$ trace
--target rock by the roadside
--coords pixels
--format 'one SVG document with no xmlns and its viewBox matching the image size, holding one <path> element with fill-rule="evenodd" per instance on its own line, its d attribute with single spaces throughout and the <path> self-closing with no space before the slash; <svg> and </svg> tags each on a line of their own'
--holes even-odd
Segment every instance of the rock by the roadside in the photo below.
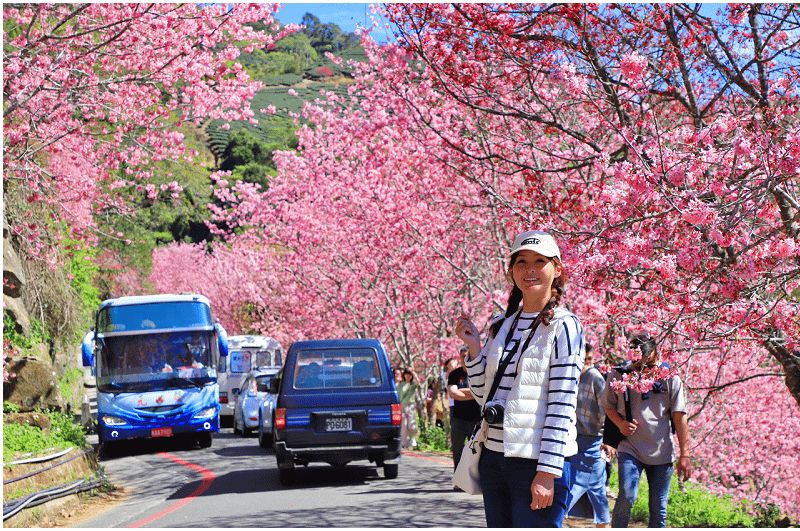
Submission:
<svg viewBox="0 0 800 531">
<path fill-rule="evenodd" d="M 21 291 L 26 283 L 26 279 L 24 273 L 21 261 L 11 243 L 7 238 L 3 238 L 3 277 L 4 281 L 3 288 L 3 294 L 13 298 L 19 298 L 21 295 Z"/>
<path fill-rule="evenodd" d="M 4 413 L 3 418 L 3 422 L 8 424 L 9 423 L 36 426 L 42 430 L 45 436 L 49 435 L 51 428 L 51 421 L 46 415 L 35 412 L 27 412 L 23 413 Z"/>
<path fill-rule="evenodd" d="M 18 405 L 21 412 L 30 412 L 38 408 L 62 412 L 66 410 L 66 405 L 60 391 L 57 377 L 49 360 L 40 358 L 25 357 L 23 358 L 10 360 L 6 369 L 10 373 L 16 375 L 3 384 L 4 401 Z"/>
<path fill-rule="evenodd" d="M 3 295 L 4 307 L 4 312 L 9 315 L 14 324 L 15 331 L 23 336 L 28 337 L 31 331 L 31 324 L 29 315 L 23 304 L 21 299 L 17 298 L 13 298 L 4 293 Z"/>
</svg>

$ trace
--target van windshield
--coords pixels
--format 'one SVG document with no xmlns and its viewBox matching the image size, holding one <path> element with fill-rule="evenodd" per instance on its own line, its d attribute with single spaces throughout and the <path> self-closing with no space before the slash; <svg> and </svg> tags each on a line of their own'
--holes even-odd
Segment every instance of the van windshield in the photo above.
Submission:
<svg viewBox="0 0 800 531">
<path fill-rule="evenodd" d="M 374 349 L 364 348 L 359 349 L 311 350 L 299 352 L 295 363 L 293 388 L 298 389 L 322 389 L 345 388 L 378 387 L 383 383 L 378 367 L 377 354 Z"/>
</svg>

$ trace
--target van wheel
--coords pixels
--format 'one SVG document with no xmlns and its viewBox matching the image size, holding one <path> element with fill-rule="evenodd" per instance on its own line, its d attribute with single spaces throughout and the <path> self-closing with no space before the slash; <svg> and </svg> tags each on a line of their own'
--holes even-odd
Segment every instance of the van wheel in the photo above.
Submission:
<svg viewBox="0 0 800 531">
<path fill-rule="evenodd" d="M 399 468 L 399 464 L 395 463 L 395 464 L 383 464 L 384 474 L 385 479 L 396 479 L 398 476 Z"/>
<path fill-rule="evenodd" d="M 294 484 L 295 480 L 295 468 L 293 463 L 286 467 L 278 467 L 280 483 L 286 486 L 290 486 Z"/>
<path fill-rule="evenodd" d="M 242 437 L 246 438 L 251 436 L 252 432 L 253 431 L 249 428 L 245 426 L 244 425 L 242 432 Z"/>
</svg>

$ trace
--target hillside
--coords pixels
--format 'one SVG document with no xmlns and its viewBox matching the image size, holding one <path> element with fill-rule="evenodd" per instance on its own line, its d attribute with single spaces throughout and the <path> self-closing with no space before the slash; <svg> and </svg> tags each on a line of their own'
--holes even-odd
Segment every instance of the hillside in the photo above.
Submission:
<svg viewBox="0 0 800 531">
<path fill-rule="evenodd" d="M 299 113 L 305 101 L 312 101 L 319 97 L 321 91 L 330 91 L 343 96 L 347 94 L 347 85 L 353 81 L 346 61 L 365 59 L 364 50 L 360 45 L 354 45 L 336 54 L 344 60 L 341 67 L 323 56 L 300 73 L 287 72 L 273 75 L 259 75 L 260 72 L 269 71 L 272 59 L 271 54 L 244 54 L 239 60 L 253 76 L 268 86 L 258 92 L 250 103 L 251 107 L 260 123 L 256 125 L 243 121 L 233 121 L 228 124 L 229 128 L 225 128 L 226 121 L 219 119 L 211 120 L 203 125 L 203 129 L 208 136 L 208 146 L 215 159 L 216 166 L 220 165 L 222 157 L 232 134 L 244 128 L 265 144 L 281 144 L 288 148 L 287 133 L 294 131 L 295 127 L 288 113 Z M 277 111 L 272 115 L 265 113 L 272 104 Z M 289 89 L 294 89 L 298 95 L 289 95 Z"/>
</svg>

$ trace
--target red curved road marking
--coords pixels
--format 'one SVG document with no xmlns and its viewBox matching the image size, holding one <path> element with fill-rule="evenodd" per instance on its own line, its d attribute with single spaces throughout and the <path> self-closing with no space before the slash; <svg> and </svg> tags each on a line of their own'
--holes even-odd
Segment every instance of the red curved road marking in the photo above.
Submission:
<svg viewBox="0 0 800 531">
<path fill-rule="evenodd" d="M 203 477 L 201 484 L 192 494 L 169 507 L 147 518 L 127 527 L 128 528 L 139 528 L 170 513 L 175 511 L 189 503 L 208 489 L 211 485 L 215 477 L 213 472 L 199 465 L 184 460 L 165 452 L 158 452 L 159 455 L 198 472 L 202 473 Z M 406 451 L 402 451 L 403 454 L 418 458 L 424 459 L 446 464 L 452 464 L 452 461 L 434 458 Z"/>
<path fill-rule="evenodd" d="M 433 461 L 439 463 L 448 464 L 452 465 L 453 463 L 452 459 L 449 460 L 436 458 L 423 455 L 411 452 L 412 451 L 402 450 L 402 454 L 414 457 Z"/>
<path fill-rule="evenodd" d="M 215 477 L 213 472 L 199 465 L 184 460 L 165 452 L 158 452 L 158 455 L 164 457 L 198 472 L 202 473 L 203 479 L 200 486 L 190 495 L 174 504 L 166 509 L 128 527 L 129 528 L 139 528 L 180 508 L 191 502 L 195 498 L 207 490 L 211 485 Z"/>
</svg>

